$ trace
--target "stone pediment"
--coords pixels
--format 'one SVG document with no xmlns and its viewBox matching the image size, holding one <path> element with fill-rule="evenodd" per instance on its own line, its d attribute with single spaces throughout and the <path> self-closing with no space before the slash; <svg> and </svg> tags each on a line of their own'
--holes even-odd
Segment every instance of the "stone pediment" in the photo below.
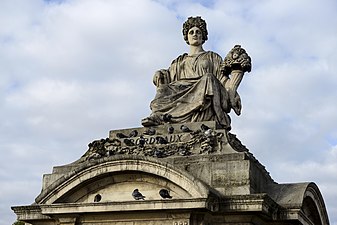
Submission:
<svg viewBox="0 0 337 225">
<path fill-rule="evenodd" d="M 223 220 L 236 221 L 237 215 L 244 215 L 248 218 L 264 218 L 264 223 L 262 220 L 252 224 L 263 224 L 267 221 L 283 221 L 286 225 L 287 221 L 298 220 L 303 224 L 314 224 L 329 225 L 328 219 L 323 199 L 316 185 L 312 183 L 282 184 L 275 183 L 264 171 L 257 161 L 252 158 L 246 153 L 236 153 L 234 154 L 215 154 L 207 156 L 196 155 L 192 156 L 169 157 L 164 159 L 149 157 L 129 155 L 118 155 L 92 160 L 79 161 L 68 165 L 54 167 L 53 173 L 44 177 L 44 187 L 35 204 L 30 206 L 13 207 L 19 219 L 35 224 L 58 224 L 51 221 L 72 221 L 70 224 L 80 221 L 79 224 L 95 224 L 99 221 L 109 219 L 114 224 L 118 224 L 118 221 L 140 221 L 134 224 L 142 224 L 152 221 L 154 217 L 158 217 L 158 224 L 170 224 L 175 221 L 185 221 L 189 224 L 195 224 L 190 222 L 199 216 L 194 212 L 212 213 L 217 216 L 211 217 L 202 217 L 201 221 L 205 219 L 214 223 L 219 219 Z M 145 200 L 135 200 L 132 196 L 133 189 L 138 189 L 145 196 Z M 162 199 L 159 194 L 160 189 L 170 190 L 171 199 Z"/>
<path fill-rule="evenodd" d="M 311 182 L 307 182 L 305 183 L 297 183 L 283 184 L 271 185 L 268 190 L 268 194 L 283 208 L 279 211 L 285 218 L 294 220 L 299 218 L 298 214 L 303 214 L 302 220 L 304 220 L 303 223 L 310 223 L 323 225 L 324 224 L 329 224 L 329 221 L 324 201 L 318 187 L 315 183 Z"/>
<path fill-rule="evenodd" d="M 160 189 L 165 189 L 169 190 L 174 199 L 189 199 L 208 198 L 212 192 L 214 196 L 216 192 L 205 184 L 190 174 L 173 167 L 167 163 L 163 163 L 158 160 L 141 157 L 131 156 L 114 157 L 114 161 L 110 158 L 82 163 L 76 168 L 71 168 L 71 170 L 60 178 L 56 180 L 47 187 L 42 192 L 36 199 L 36 203 L 41 204 L 68 203 L 93 203 L 96 196 L 100 196 L 99 202 L 113 202 L 134 201 L 132 194 L 133 189 L 139 189 L 144 196 L 146 196 L 146 200 L 161 200 L 159 193 Z M 57 169 L 53 172 L 57 174 Z"/>
<path fill-rule="evenodd" d="M 93 148 L 89 146 L 87 153 L 76 162 L 66 165 L 54 167 L 53 173 L 44 175 L 42 192 L 31 206 L 13 207 L 19 219 L 35 224 L 58 224 L 51 221 L 58 221 L 73 224 L 94 224 L 107 218 L 115 225 L 120 221 L 133 221 L 133 215 L 140 224 L 150 222 L 149 218 L 158 217 L 158 224 L 172 224 L 172 221 L 184 221 L 188 224 L 195 224 L 190 222 L 199 216 L 197 212 L 202 212 L 206 215 L 212 213 L 217 216 L 201 218 L 215 223 L 218 219 L 236 221 L 236 215 L 245 215 L 249 218 L 262 218 L 267 221 L 284 221 L 280 223 L 297 220 L 304 224 L 315 224 L 328 225 L 328 219 L 323 199 L 316 185 L 312 183 L 278 184 L 270 176 L 266 170 L 241 143 L 234 135 L 217 128 L 215 123 L 208 122 L 203 123 L 185 124 L 191 129 L 188 133 L 179 130 L 180 125 L 176 125 L 177 131 L 170 134 L 167 133 L 167 125 L 162 125 L 155 128 L 156 134 L 146 134 L 142 137 L 147 138 L 147 143 L 141 146 L 136 144 L 141 136 L 148 128 L 134 128 L 114 131 L 110 131 L 108 140 L 118 139 L 125 144 L 119 146 L 123 151 L 110 155 L 105 154 L 111 150 L 109 145 L 103 145 Z M 151 153 L 174 146 L 190 142 L 194 142 L 184 149 L 190 153 L 186 155 L 174 154 L 159 157 Z M 199 130 L 202 124 L 207 125 L 218 139 L 209 146 L 208 151 L 201 150 L 202 142 L 208 138 Z M 169 135 L 182 135 L 177 141 L 162 143 L 152 143 L 151 138 L 162 137 L 169 140 Z M 132 194 L 136 188 L 144 196 L 144 200 L 135 200 Z M 163 189 L 168 191 L 172 198 L 163 199 L 158 192 Z M 135 145 L 126 145 L 124 139 L 131 140 Z M 254 224 L 266 223 L 262 220 Z M 132 136 L 124 137 L 132 132 Z M 195 139 L 197 133 L 200 139 Z M 92 155 L 99 157 L 86 157 Z"/>
</svg>

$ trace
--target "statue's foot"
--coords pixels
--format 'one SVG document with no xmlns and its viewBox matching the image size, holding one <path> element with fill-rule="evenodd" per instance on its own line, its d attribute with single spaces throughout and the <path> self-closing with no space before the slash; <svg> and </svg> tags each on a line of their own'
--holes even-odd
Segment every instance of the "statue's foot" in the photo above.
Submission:
<svg viewBox="0 0 337 225">
<path fill-rule="evenodd" d="M 145 127 L 155 126 L 155 125 L 154 121 L 149 118 L 148 116 L 147 118 L 145 118 L 141 120 L 141 124 Z"/>
<path fill-rule="evenodd" d="M 150 115 L 150 116 L 145 118 L 141 120 L 141 123 L 144 127 L 157 126 L 162 124 L 162 122 L 160 118 L 160 116 L 154 115 Z"/>
<path fill-rule="evenodd" d="M 142 120 L 141 122 L 144 127 L 156 126 L 161 125 L 165 123 L 170 123 L 172 119 L 172 116 L 173 115 L 165 113 L 167 114 L 151 114 L 150 116 L 143 119 Z"/>
</svg>

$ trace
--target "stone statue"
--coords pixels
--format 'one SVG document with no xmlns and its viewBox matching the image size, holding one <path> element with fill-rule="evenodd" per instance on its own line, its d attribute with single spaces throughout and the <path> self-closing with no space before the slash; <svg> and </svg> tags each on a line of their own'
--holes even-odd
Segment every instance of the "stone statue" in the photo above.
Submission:
<svg viewBox="0 0 337 225">
<path fill-rule="evenodd" d="M 215 121 L 225 129 L 230 130 L 231 127 L 228 113 L 233 109 L 236 114 L 240 116 L 241 110 L 241 101 L 237 89 L 246 71 L 250 72 L 251 68 L 251 60 L 244 49 L 238 44 L 229 52 L 224 60 L 219 54 L 211 51 L 206 51 L 202 48 L 204 43 L 208 38 L 208 34 L 205 21 L 200 17 L 189 17 L 183 25 L 182 33 L 186 42 L 190 47 L 189 53 L 185 53 L 179 56 L 173 61 L 168 69 L 162 69 L 154 73 L 153 82 L 157 88 L 156 96 L 150 105 L 152 112 L 150 116 L 142 120 L 142 125 L 146 127 L 160 125 L 166 122 L 173 123 L 198 122 L 205 121 Z"/>
</svg>

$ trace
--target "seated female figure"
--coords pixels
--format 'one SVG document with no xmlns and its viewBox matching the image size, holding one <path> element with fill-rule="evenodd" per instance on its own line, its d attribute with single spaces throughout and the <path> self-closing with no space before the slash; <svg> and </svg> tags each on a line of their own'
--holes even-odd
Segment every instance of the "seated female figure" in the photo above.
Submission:
<svg viewBox="0 0 337 225">
<path fill-rule="evenodd" d="M 225 129 L 230 129 L 230 118 L 228 114 L 232 108 L 239 116 L 241 108 L 240 98 L 236 91 L 238 86 L 242 79 L 243 75 L 243 68 L 236 63 L 227 63 L 223 61 L 221 56 L 214 52 L 204 50 L 202 45 L 207 39 L 208 33 L 206 27 L 206 22 L 200 17 L 191 17 L 183 24 L 183 33 L 185 41 L 190 47 L 189 54 L 185 53 L 173 61 L 168 69 L 163 69 L 156 72 L 153 79 L 154 84 L 157 86 L 157 92 L 155 97 L 150 106 L 152 111 L 150 116 L 142 120 L 143 126 L 153 126 L 163 124 L 164 122 L 177 123 L 192 122 L 211 121 L 215 121 Z M 244 51 L 240 46 L 233 47 L 240 52 L 236 57 Z M 229 58 L 235 57 L 233 49 Z M 231 79 L 228 77 L 231 73 Z M 248 55 L 244 54 L 250 59 Z"/>
</svg>

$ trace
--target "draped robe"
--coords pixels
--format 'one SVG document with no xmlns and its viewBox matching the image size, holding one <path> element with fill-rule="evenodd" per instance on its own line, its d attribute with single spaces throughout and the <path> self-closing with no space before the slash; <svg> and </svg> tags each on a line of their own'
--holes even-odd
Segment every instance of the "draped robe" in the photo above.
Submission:
<svg viewBox="0 0 337 225">
<path fill-rule="evenodd" d="M 207 51 L 199 54 L 190 56 L 186 53 L 180 56 L 172 62 L 168 70 L 165 71 L 166 78 L 166 83 L 158 85 L 156 95 L 150 106 L 152 111 L 152 115 L 161 115 L 168 114 L 172 115 L 171 122 L 174 123 L 193 122 L 208 121 L 212 120 L 217 122 L 225 128 L 230 128 L 230 119 L 228 114 L 231 108 L 228 93 L 225 88 L 224 85 L 228 78 L 220 72 L 220 66 L 222 62 L 222 58 L 218 54 L 211 51 Z"/>
</svg>

